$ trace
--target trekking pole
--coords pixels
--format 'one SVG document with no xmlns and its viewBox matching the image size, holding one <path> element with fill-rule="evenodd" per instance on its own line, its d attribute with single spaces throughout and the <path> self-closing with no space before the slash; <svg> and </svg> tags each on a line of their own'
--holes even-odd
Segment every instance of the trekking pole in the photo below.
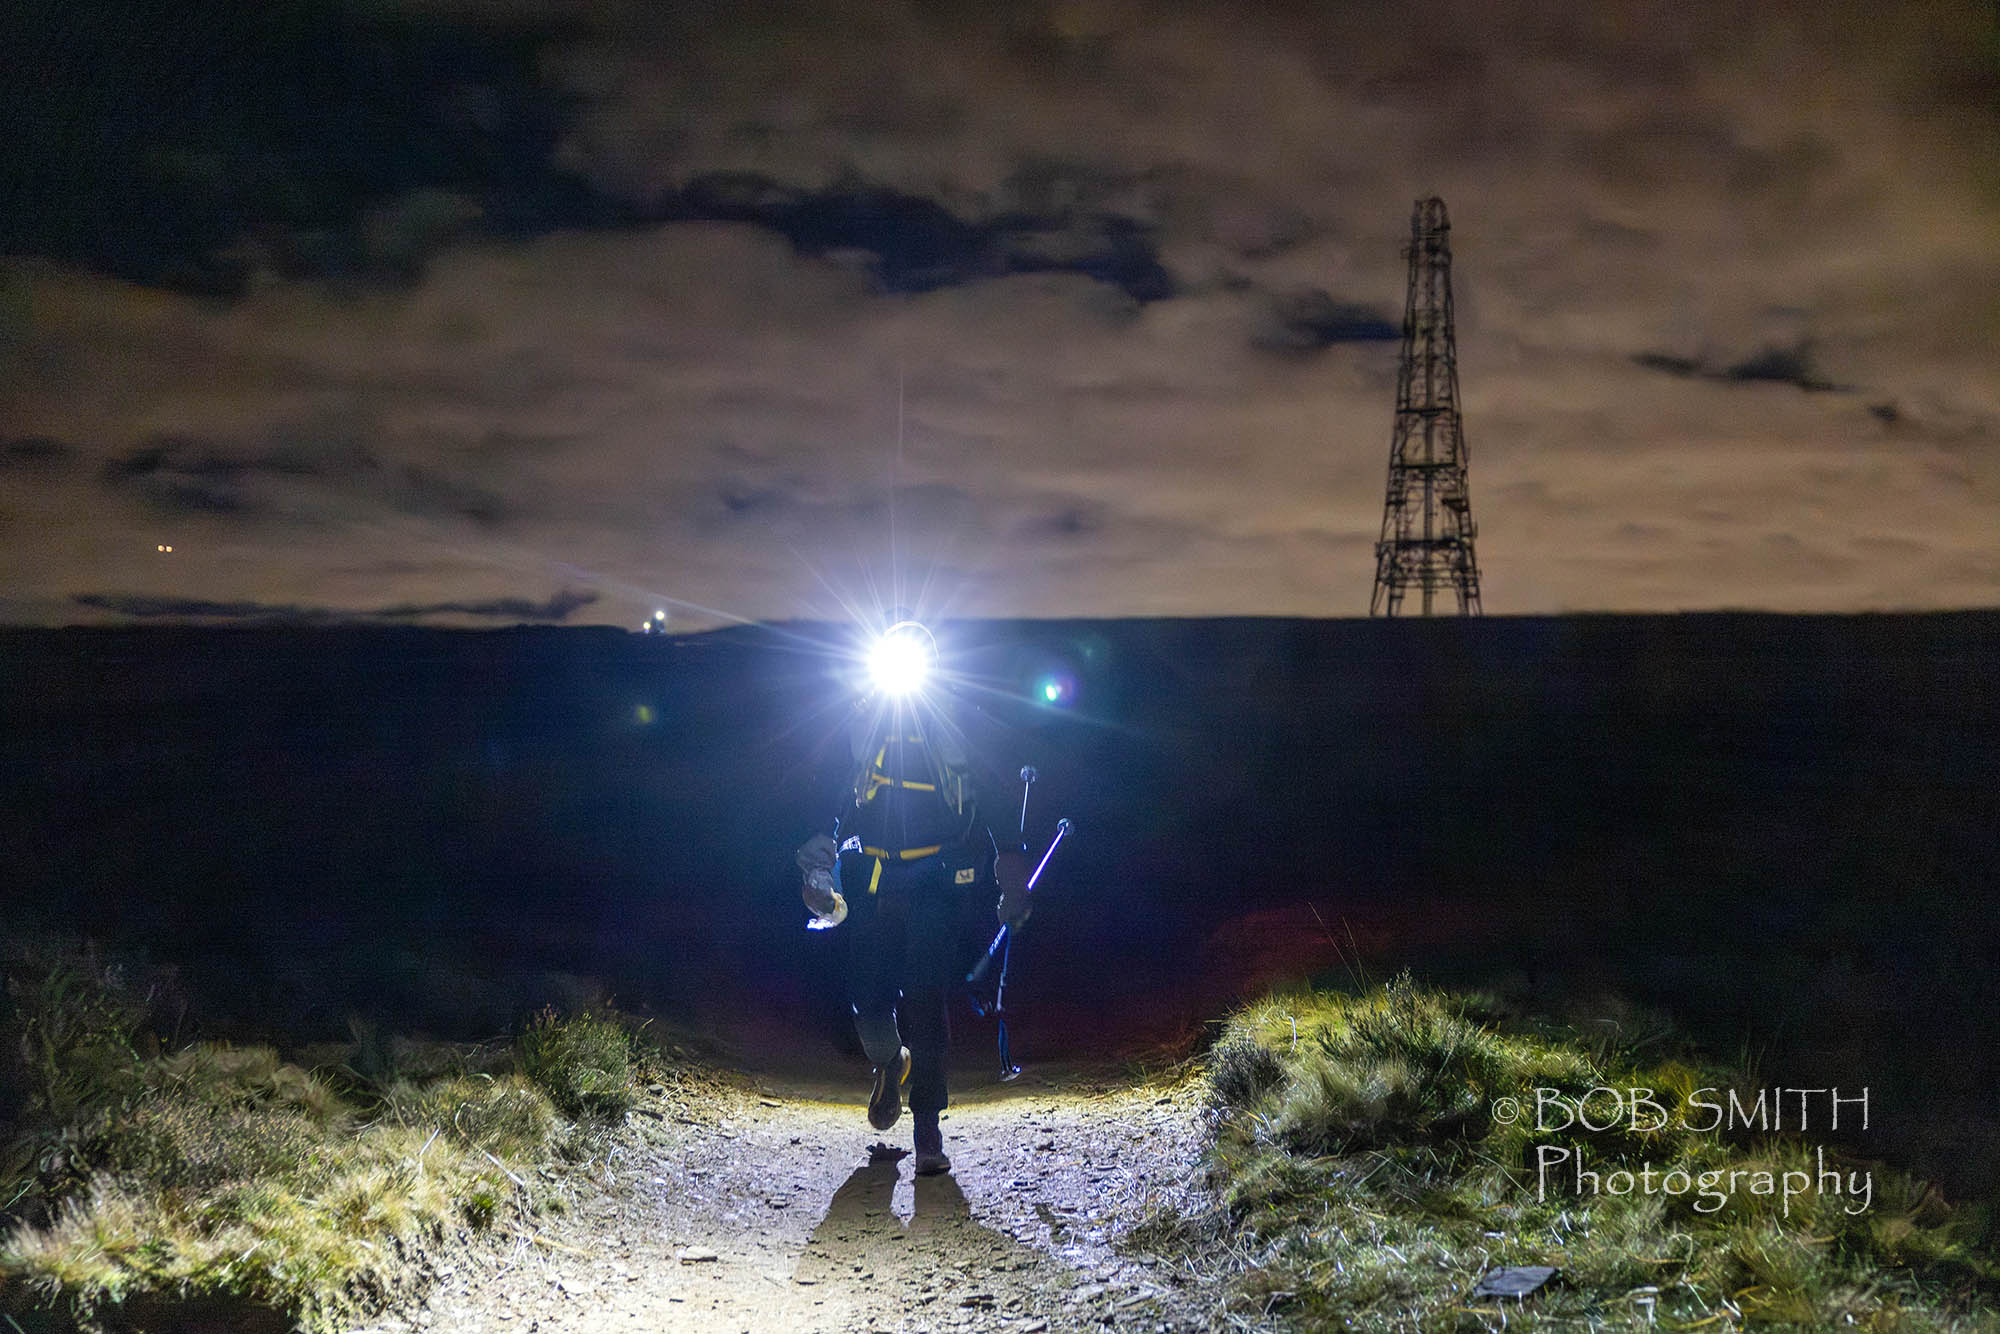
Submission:
<svg viewBox="0 0 2000 1334">
<path fill-rule="evenodd" d="M 1038 777 L 1038 771 L 1029 764 L 1020 770 L 1020 776 L 1023 786 L 1019 828 L 1019 848 L 1024 855 L 1028 850 L 1026 828 L 1030 789 Z"/>
<path fill-rule="evenodd" d="M 1004 1005 L 1005 990 L 1011 958 L 1011 927 L 1003 923 L 985 954 L 966 977 L 967 987 L 976 987 L 990 969 L 996 954 L 1002 962 L 993 1002 L 990 1006 L 982 1004 L 975 990 L 969 997 L 976 1013 L 983 1017 L 990 1015 L 996 1019 L 1001 1082 L 1007 1082 L 1019 1076 L 1021 1068 L 1012 1062 Z M 1026 892 L 1031 894 L 1058 847 L 1073 830 L 1072 822 L 1065 817 L 1058 822 L 1056 834 L 1027 883 Z"/>
<path fill-rule="evenodd" d="M 1035 870 L 1029 877 L 1024 892 L 1031 894 L 1058 847 L 1073 830 L 1072 822 L 1067 817 L 1059 820 L 1055 837 L 1043 854 Z M 967 984 L 973 984 L 982 979 L 996 956 L 1007 942 L 1012 928 L 1003 924 L 980 961 L 966 978 Z"/>
<path fill-rule="evenodd" d="M 990 969 L 995 957 L 1009 941 L 1009 927 L 1003 924 L 985 953 L 966 978 L 967 985 L 977 985 Z M 1023 784 L 1019 841 L 1019 850 L 1025 856 L 1028 852 L 1026 825 L 1030 789 L 1039 776 L 1034 766 L 1023 766 L 1019 774 Z M 1050 845 L 1049 854 L 1068 831 L 1067 819 L 1060 822 L 1055 842 Z M 1031 893 L 1033 884 L 1040 872 L 1039 866 L 1035 875 L 1030 877 L 1027 888 Z M 996 990 L 996 1002 L 991 1012 L 998 1013 L 999 994 Z M 983 1016 L 990 1011 L 979 1007 L 975 997 L 975 1006 Z M 1003 961 L 1001 984 L 1004 988 L 1005 965 Z M 1041 863 L 1045 866 L 1049 853 L 1045 853 Z"/>
</svg>

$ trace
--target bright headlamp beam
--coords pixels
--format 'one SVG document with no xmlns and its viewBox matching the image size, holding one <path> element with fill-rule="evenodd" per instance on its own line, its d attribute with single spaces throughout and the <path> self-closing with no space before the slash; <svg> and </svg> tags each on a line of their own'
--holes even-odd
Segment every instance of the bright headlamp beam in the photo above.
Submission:
<svg viewBox="0 0 2000 1334">
<path fill-rule="evenodd" d="M 871 679 L 877 688 L 892 696 L 906 696 L 921 690 L 930 675 L 936 655 L 935 643 L 929 631 L 917 621 L 904 621 L 892 626 L 876 642 L 868 656 L 868 668 Z"/>
</svg>

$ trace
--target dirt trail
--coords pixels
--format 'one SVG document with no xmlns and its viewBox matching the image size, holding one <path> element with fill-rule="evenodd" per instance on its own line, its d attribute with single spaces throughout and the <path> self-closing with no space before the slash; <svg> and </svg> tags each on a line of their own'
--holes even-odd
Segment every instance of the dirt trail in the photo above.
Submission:
<svg viewBox="0 0 2000 1334">
<path fill-rule="evenodd" d="M 1198 1151 L 1200 1088 L 1194 1081 L 1094 1083 L 1082 1073 L 1031 1074 L 1016 1082 L 958 1096 L 943 1125 L 953 1174 L 916 1179 L 910 1158 L 870 1161 L 869 1146 L 881 1138 L 908 1147 L 908 1117 L 885 1137 L 866 1126 L 859 1088 L 653 1089 L 609 1154 L 577 1187 L 569 1213 L 544 1218 L 509 1249 L 463 1259 L 423 1310 L 370 1328 L 484 1331 L 735 1331 L 1206 1329 L 1210 1310 L 1193 1278 L 1163 1263 L 1114 1254 L 1108 1238 L 1151 1200 L 1188 1192 Z"/>
</svg>

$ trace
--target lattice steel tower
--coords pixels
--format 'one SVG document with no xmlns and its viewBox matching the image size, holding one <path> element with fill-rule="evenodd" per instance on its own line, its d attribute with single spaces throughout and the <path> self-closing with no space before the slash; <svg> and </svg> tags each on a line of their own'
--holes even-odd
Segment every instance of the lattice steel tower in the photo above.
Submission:
<svg viewBox="0 0 2000 1334">
<path fill-rule="evenodd" d="M 1475 615 L 1481 611 L 1467 475 L 1468 458 L 1460 419 L 1450 272 L 1449 224 L 1443 200 L 1432 196 L 1418 201 L 1413 212 L 1396 413 L 1391 445 L 1385 513 L 1376 549 L 1377 565 L 1370 615 L 1398 615 L 1408 590 L 1420 589 L 1422 614 L 1430 616 L 1438 592 L 1455 593 L 1459 615 Z"/>
</svg>

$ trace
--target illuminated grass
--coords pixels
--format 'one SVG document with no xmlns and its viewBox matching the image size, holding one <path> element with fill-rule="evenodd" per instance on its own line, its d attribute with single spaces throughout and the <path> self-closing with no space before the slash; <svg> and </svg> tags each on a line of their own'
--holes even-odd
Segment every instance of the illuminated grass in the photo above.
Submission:
<svg viewBox="0 0 2000 1334">
<path fill-rule="evenodd" d="M 342 1329 L 422 1289 L 432 1257 L 508 1216 L 533 1212 L 522 1171 L 563 1153 L 582 1132 L 562 1119 L 544 1085 L 591 1090 L 594 1111 L 616 1106 L 620 1090 L 605 1067 L 604 1020 L 543 1017 L 519 1050 L 403 1046 L 410 1071 L 379 1070 L 379 1084 L 342 1067 L 320 1074 L 283 1062 L 271 1048 L 204 1045 L 145 1059 L 115 1031 L 118 1007 L 102 1004 L 64 1031 L 66 1040 L 95 1055 L 93 1082 L 43 1078 L 4 1161 L 0 1184 L 15 1220 L 0 1237 L 0 1312 L 32 1329 L 177 1324 L 173 1311 L 200 1311 L 214 1328 Z M 23 1026 L 32 1028 L 41 1006 L 75 1007 L 86 989 L 65 976 L 53 993 L 31 998 Z"/>
<path fill-rule="evenodd" d="M 1131 1237 L 1141 1247 L 1176 1249 L 1225 1282 L 1218 1323 L 1382 1330 L 1733 1328 L 1752 1326 L 1960 1331 L 2000 1329 L 1992 1304 L 2000 1276 L 1978 1211 L 1950 1209 L 1907 1177 L 1787 1138 L 1749 1141 L 1716 1133 L 1700 1103 L 1741 1085 L 1724 1073 L 1672 1062 L 1639 1068 L 1613 1038 L 1586 1045 L 1560 1031 L 1507 1031 L 1473 999 L 1428 990 L 1405 978 L 1354 997 L 1320 992 L 1268 1000 L 1234 1015 L 1210 1059 L 1214 1123 L 1209 1166 L 1218 1206 L 1210 1215 L 1157 1217 Z M 1599 1129 L 1536 1129 L 1535 1089 L 1574 1099 L 1599 1086 L 1652 1089 L 1663 1113 L 1611 1118 L 1606 1096 L 1597 1095 Z M 1695 1189 L 1701 1175 L 1822 1170 L 1868 1173 L 1869 1207 L 1845 1193 L 1758 1194 L 1750 1175 L 1708 1196 Z M 1499 1265 L 1556 1265 L 1559 1281 L 1522 1304 L 1470 1299 L 1479 1275 Z M 1652 1189 L 1579 1186 L 1567 1163 L 1541 1178 L 1539 1153 L 1579 1153 L 1588 1171 L 1655 1172 Z M 1510 1123 L 1494 1107 L 1512 1096 L 1524 1113 Z"/>
<path fill-rule="evenodd" d="M 579 1118 L 610 1118 L 622 1115 L 633 1103 L 630 1036 L 623 1027 L 608 1017 L 586 1013 L 567 1017 L 546 1010 L 533 1021 L 520 1041 L 522 1073 L 544 1089 L 562 1111 Z"/>
</svg>

